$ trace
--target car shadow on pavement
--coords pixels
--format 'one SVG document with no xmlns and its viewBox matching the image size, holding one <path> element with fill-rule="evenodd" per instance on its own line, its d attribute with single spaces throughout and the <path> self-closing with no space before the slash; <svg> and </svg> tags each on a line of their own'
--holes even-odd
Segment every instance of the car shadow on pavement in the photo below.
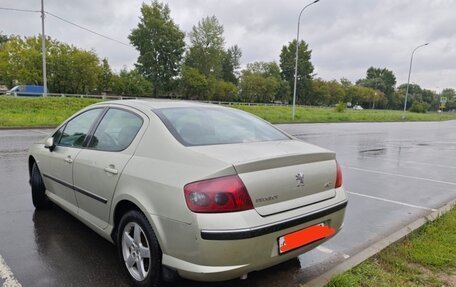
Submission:
<svg viewBox="0 0 456 287">
<path fill-rule="evenodd" d="M 36 254 L 39 256 L 40 266 L 46 272 L 37 272 L 49 277 L 46 281 L 51 286 L 62 286 L 70 282 L 76 286 L 132 286 L 124 272 L 118 259 L 116 247 L 101 237 L 71 215 L 57 206 L 53 206 L 51 209 L 41 210 L 35 210 L 33 217 Z M 164 286 L 171 287 L 218 287 L 267 286 L 282 287 L 296 285 L 300 274 L 300 267 L 299 260 L 293 259 L 276 266 L 260 271 L 250 273 L 247 279 L 243 280 L 237 279 L 228 281 L 208 283 L 192 281 L 180 278 L 171 283 L 165 283 Z"/>
<path fill-rule="evenodd" d="M 300 264 L 298 259 L 292 259 L 281 264 L 260 271 L 249 273 L 248 278 L 244 280 L 236 279 L 228 281 L 218 282 L 199 282 L 182 279 L 179 279 L 175 282 L 166 284 L 167 287 L 178 287 L 182 286 L 189 287 L 261 287 L 282 287 L 297 286 L 299 285 L 298 280 L 301 271 Z"/>
</svg>

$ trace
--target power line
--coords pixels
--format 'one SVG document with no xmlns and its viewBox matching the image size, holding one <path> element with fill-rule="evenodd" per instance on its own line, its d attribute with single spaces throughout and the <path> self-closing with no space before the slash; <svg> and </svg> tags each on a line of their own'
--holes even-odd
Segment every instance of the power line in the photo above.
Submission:
<svg viewBox="0 0 456 287">
<path fill-rule="evenodd" d="M 12 8 L 4 7 L 0 7 L 0 10 L 14 11 L 21 12 L 41 12 L 38 10 L 34 10 L 24 9 Z"/>
<path fill-rule="evenodd" d="M 118 43 L 126 46 L 134 48 L 134 47 L 129 44 L 110 37 L 97 32 L 87 28 L 75 23 L 68 20 L 52 13 L 46 11 L 45 13 L 62 21 L 79 28 L 86 31 L 94 34 L 104 38 Z"/>
<path fill-rule="evenodd" d="M 50 12 L 47 11 L 43 12 L 53 17 L 69 24 L 98 36 L 117 43 L 128 47 L 134 48 L 135 47 L 129 44 L 113 38 L 102 34 L 73 22 L 66 19 Z M 4 7 L 0 7 L 0 10 L 12 11 L 21 12 L 29 12 L 38 13 L 42 11 L 36 10 L 23 9 Z"/>
</svg>

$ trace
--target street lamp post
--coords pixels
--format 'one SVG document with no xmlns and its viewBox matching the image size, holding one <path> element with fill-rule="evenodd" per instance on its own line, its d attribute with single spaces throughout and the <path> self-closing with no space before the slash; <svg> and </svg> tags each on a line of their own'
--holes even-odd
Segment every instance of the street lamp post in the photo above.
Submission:
<svg viewBox="0 0 456 287">
<path fill-rule="evenodd" d="M 299 37 L 300 19 L 302 14 L 305 9 L 310 6 L 320 1 L 321 0 L 315 0 L 315 1 L 303 7 L 299 14 L 297 26 L 296 48 L 295 63 L 294 83 L 293 96 L 292 116 L 292 120 L 294 120 L 295 116 L 296 93 L 297 83 L 297 79 L 298 61 L 299 41 Z"/>
<path fill-rule="evenodd" d="M 416 47 L 413 51 L 411 55 L 410 64 L 409 68 L 408 79 L 406 91 L 406 95 L 404 104 L 403 119 L 405 119 L 406 108 L 407 104 L 408 94 L 409 89 L 409 85 L 411 73 L 413 58 L 414 54 L 416 50 L 422 47 L 429 45 L 429 43 L 425 43 L 425 44 L 420 45 Z"/>
<path fill-rule="evenodd" d="M 43 83 L 44 91 L 43 95 L 47 97 L 47 82 L 46 63 L 46 55 L 45 36 L 45 17 L 44 4 L 44 0 L 41 0 L 41 6 L 42 34 L 41 45 L 42 43 L 42 63 Z"/>
</svg>

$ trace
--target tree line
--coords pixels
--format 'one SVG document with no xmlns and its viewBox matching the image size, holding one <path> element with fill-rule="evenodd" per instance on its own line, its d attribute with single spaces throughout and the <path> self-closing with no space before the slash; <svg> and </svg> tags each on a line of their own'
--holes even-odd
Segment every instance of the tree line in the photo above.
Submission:
<svg viewBox="0 0 456 287">
<path fill-rule="evenodd" d="M 98 94 L 105 93 L 130 96 L 166 97 L 199 100 L 279 103 L 290 103 L 292 98 L 296 45 L 298 45 L 299 60 L 297 75 L 297 103 L 307 105 L 332 106 L 342 102 L 367 108 L 386 109 L 402 109 L 405 99 L 405 83 L 396 87 L 396 78 L 393 72 L 385 68 L 370 67 L 366 73 L 366 77 L 353 83 L 346 79 L 327 81 L 316 77 L 311 59 L 312 52 L 306 42 L 293 40 L 282 47 L 278 62 L 259 62 L 249 63 L 241 70 L 240 61 L 243 53 L 238 45 L 227 47 L 224 36 L 224 28 L 215 16 L 209 16 L 200 20 L 188 34 L 188 45 L 185 41 L 186 35 L 172 19 L 169 6 L 155 0 L 150 3 L 142 3 L 140 20 L 129 36 L 130 43 L 138 50 L 139 56 L 134 68 L 129 70 L 125 68 L 117 72 L 113 72 L 107 60 L 99 58 L 93 50 L 87 51 L 51 38 L 46 38 L 47 52 L 48 88 L 50 92 Z M 0 34 L 0 83 L 11 87 L 17 84 L 42 84 L 40 41 L 39 37 L 4 36 Z M 452 109 L 456 108 L 456 97 L 454 89 L 445 89 L 441 95 L 412 83 L 409 88 L 408 107 L 414 106 L 423 110 Z M 440 102 L 441 96 L 448 99 L 443 107 Z"/>
</svg>

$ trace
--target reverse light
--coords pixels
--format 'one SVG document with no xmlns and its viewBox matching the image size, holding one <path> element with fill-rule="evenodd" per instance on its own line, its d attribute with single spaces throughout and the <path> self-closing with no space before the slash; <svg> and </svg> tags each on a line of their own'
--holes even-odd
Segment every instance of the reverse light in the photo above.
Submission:
<svg viewBox="0 0 456 287">
<path fill-rule="evenodd" d="M 191 211 L 199 213 L 217 213 L 243 211 L 246 210 L 253 209 L 253 205 L 251 199 L 243 182 L 236 174 L 232 176 L 228 176 L 194 182 L 184 186 L 184 192 L 187 205 Z"/>
<path fill-rule="evenodd" d="M 342 186 L 343 179 L 342 178 L 342 171 L 340 166 L 336 160 L 337 177 L 336 175 L 335 189 L 336 188 L 338 188 Z"/>
</svg>

